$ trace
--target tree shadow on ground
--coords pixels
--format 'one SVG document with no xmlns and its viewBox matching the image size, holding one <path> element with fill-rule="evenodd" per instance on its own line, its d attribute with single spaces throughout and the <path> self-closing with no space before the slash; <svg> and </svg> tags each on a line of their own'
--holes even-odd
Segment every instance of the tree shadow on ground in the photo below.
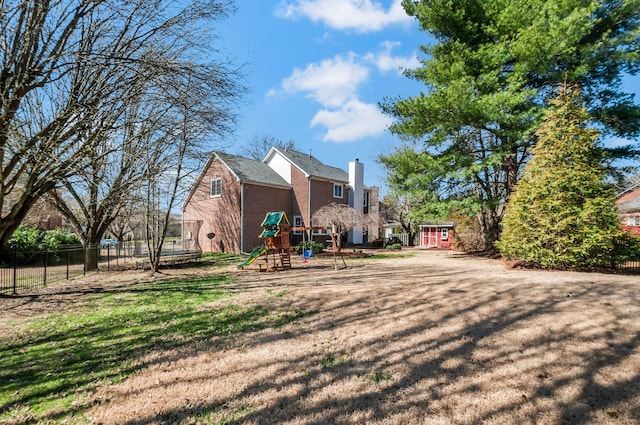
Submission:
<svg viewBox="0 0 640 425">
<path fill-rule="evenodd" d="M 176 423 L 208 418 L 225 423 L 281 423 L 292 422 L 310 424 L 347 423 L 523 423 L 538 424 L 635 423 L 640 420 L 640 374 L 637 366 L 640 347 L 639 302 L 636 292 L 621 285 L 614 292 L 605 284 L 583 283 L 517 282 L 518 272 L 508 270 L 502 275 L 469 276 L 469 272 L 437 266 L 410 271 L 400 266 L 371 271 L 365 264 L 349 275 L 349 287 L 342 288 L 340 271 L 313 278 L 310 283 L 300 283 L 299 290 L 310 292 L 291 304 L 300 311 L 318 311 L 279 332 L 256 333 L 243 341 L 242 351 L 265 352 L 278 347 L 280 356 L 260 358 L 215 374 L 186 374 L 182 379 L 192 387 L 207 381 L 246 377 L 239 389 L 210 395 L 216 400 L 188 406 L 167 407 L 156 414 L 139 414 L 127 424 Z M 132 403 L 155 389 L 153 385 L 141 387 L 138 394 L 130 394 Z M 212 362 L 221 359 L 205 347 L 198 353 L 187 353 L 194 357 L 205 355 Z M 253 289 L 274 287 L 274 280 L 254 283 Z M 286 351 L 296 343 L 306 345 L 302 349 Z M 228 357 L 241 356 L 233 350 L 224 353 Z"/>
</svg>

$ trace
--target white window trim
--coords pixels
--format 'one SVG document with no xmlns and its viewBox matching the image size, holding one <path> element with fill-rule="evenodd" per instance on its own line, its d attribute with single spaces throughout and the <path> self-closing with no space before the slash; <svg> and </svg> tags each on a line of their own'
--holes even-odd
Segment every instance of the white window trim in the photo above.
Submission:
<svg viewBox="0 0 640 425">
<path fill-rule="evenodd" d="M 292 217 L 292 221 L 293 225 L 292 227 L 304 227 L 303 222 L 303 217 L 299 215 L 297 215 Z M 300 235 L 303 233 L 302 232 L 298 230 L 291 232 L 295 235 Z"/>
<path fill-rule="evenodd" d="M 333 197 L 336 198 L 343 199 L 344 195 L 344 185 L 334 183 L 333 186 Z M 340 190 L 340 193 L 338 197 L 336 194 L 336 190 L 339 186 Z"/>
<path fill-rule="evenodd" d="M 221 183 L 221 177 L 211 178 L 209 187 L 210 193 L 210 198 L 212 198 L 221 197 L 222 188 Z M 218 189 L 218 193 L 214 195 L 213 184 L 217 182 Z"/>
<path fill-rule="evenodd" d="M 447 229 L 441 229 L 441 240 L 448 240 L 449 236 L 449 230 Z"/>
</svg>

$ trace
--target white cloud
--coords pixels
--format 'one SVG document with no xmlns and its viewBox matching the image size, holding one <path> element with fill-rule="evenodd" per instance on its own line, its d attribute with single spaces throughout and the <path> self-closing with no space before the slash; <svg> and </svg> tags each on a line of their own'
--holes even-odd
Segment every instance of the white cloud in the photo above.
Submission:
<svg viewBox="0 0 640 425">
<path fill-rule="evenodd" d="M 315 126 L 320 125 L 326 127 L 327 131 L 323 138 L 324 141 L 330 141 L 338 143 L 352 142 L 367 137 L 377 136 L 384 132 L 392 122 L 391 118 L 383 114 L 376 105 L 372 104 L 364 103 L 356 99 L 352 99 L 341 106 L 340 109 L 331 111 L 325 109 L 318 112 L 311 121 L 311 126 Z"/>
<path fill-rule="evenodd" d="M 394 70 L 400 73 L 407 69 L 416 69 L 421 65 L 415 53 L 411 56 L 392 56 L 391 53 L 394 48 L 400 46 L 400 42 L 394 42 L 386 41 L 382 43 L 383 50 L 377 54 L 370 53 L 366 55 L 366 59 L 374 63 L 379 70 L 383 72 Z"/>
<path fill-rule="evenodd" d="M 354 29 L 361 32 L 367 32 L 378 31 L 389 25 L 406 23 L 412 20 L 406 13 L 402 7 L 401 0 L 394 0 L 387 11 L 380 2 L 368 0 L 296 0 L 292 2 L 282 1 L 276 13 L 278 16 L 288 19 L 297 19 L 301 17 L 307 18 L 315 22 L 322 22 L 334 29 L 343 30 Z"/>
<path fill-rule="evenodd" d="M 346 57 L 339 56 L 316 63 L 310 64 L 304 69 L 295 68 L 291 75 L 281 82 L 283 89 L 290 93 L 295 93 L 300 91 L 307 92 L 309 97 L 317 101 L 325 107 L 338 107 L 356 96 L 358 86 L 369 77 L 369 69 L 355 62 L 355 56 L 351 54 Z"/>
<path fill-rule="evenodd" d="M 420 65 L 415 55 L 406 57 L 392 55 L 392 50 L 400 44 L 388 41 L 381 44 L 381 51 L 360 56 L 353 53 L 341 55 L 315 63 L 308 64 L 305 68 L 296 68 L 281 84 L 281 91 L 291 94 L 303 93 L 308 97 L 318 102 L 323 107 L 313 118 L 309 125 L 325 127 L 326 131 L 322 140 L 339 143 L 350 142 L 369 137 L 374 137 L 383 133 L 392 124 L 392 119 L 382 113 L 375 104 L 365 103 L 359 99 L 358 92 L 361 85 L 367 82 L 374 67 L 383 72 L 394 70 L 400 73 L 404 69 L 415 68 Z M 278 92 L 272 88 L 267 95 L 272 96 Z"/>
</svg>

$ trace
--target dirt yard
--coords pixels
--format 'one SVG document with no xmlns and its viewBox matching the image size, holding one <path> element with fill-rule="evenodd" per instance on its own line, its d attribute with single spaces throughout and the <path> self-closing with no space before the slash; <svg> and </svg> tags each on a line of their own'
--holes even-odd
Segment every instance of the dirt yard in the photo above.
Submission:
<svg viewBox="0 0 640 425">
<path fill-rule="evenodd" d="M 512 270 L 495 260 L 417 250 L 401 258 L 347 261 L 348 268 L 335 271 L 332 258 L 312 258 L 307 265 L 297 259 L 293 270 L 275 273 L 228 269 L 240 279 L 224 288 L 234 293 L 233 303 L 297 309 L 306 315 L 278 329 L 264 329 L 230 340 L 218 340 L 169 352 L 158 352 L 143 360 L 148 367 L 119 384 L 101 388 L 93 396 L 94 406 L 87 414 L 91 423 L 112 424 L 224 423 L 255 424 L 640 424 L 640 277 L 608 274 Z M 11 310 L 13 314 L 34 314 L 47 308 L 67 308 L 64 298 L 48 304 L 31 303 Z M 186 269 L 170 273 L 193 273 Z"/>
</svg>

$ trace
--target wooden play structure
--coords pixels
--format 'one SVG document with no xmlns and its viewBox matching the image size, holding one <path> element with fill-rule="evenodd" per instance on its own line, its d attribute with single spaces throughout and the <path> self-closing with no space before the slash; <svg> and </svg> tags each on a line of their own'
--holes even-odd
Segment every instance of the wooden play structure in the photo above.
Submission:
<svg viewBox="0 0 640 425">
<path fill-rule="evenodd" d="M 277 271 L 291 269 L 290 246 L 290 240 L 289 236 L 291 226 L 285 212 L 268 212 L 265 217 L 261 225 L 263 229 L 259 237 L 264 240 L 264 244 L 254 250 L 250 256 L 242 263 L 238 264 L 238 268 L 242 268 L 258 260 L 258 264 L 260 271 Z"/>
<path fill-rule="evenodd" d="M 246 260 L 236 266 L 242 268 L 257 262 L 260 271 L 278 271 L 291 269 L 291 254 L 290 231 L 297 231 L 303 232 L 319 230 L 326 231 L 327 226 L 299 227 L 292 227 L 287 217 L 285 212 L 268 212 L 265 217 L 261 225 L 263 229 L 259 236 L 265 242 L 260 246 L 256 247 Z M 338 266 L 336 257 L 339 256 L 342 260 L 344 267 L 346 267 L 346 263 L 338 245 L 335 232 L 331 232 L 331 240 L 334 256 L 335 269 L 337 270 Z M 310 250 L 303 252 L 304 263 L 307 263 L 312 254 Z"/>
<path fill-rule="evenodd" d="M 290 248 L 290 239 L 289 235 L 291 226 L 285 212 L 268 212 L 261 225 L 263 229 L 259 237 L 264 239 L 265 252 L 264 253 L 264 261 L 259 263 L 260 271 L 277 271 L 291 269 Z"/>
</svg>

